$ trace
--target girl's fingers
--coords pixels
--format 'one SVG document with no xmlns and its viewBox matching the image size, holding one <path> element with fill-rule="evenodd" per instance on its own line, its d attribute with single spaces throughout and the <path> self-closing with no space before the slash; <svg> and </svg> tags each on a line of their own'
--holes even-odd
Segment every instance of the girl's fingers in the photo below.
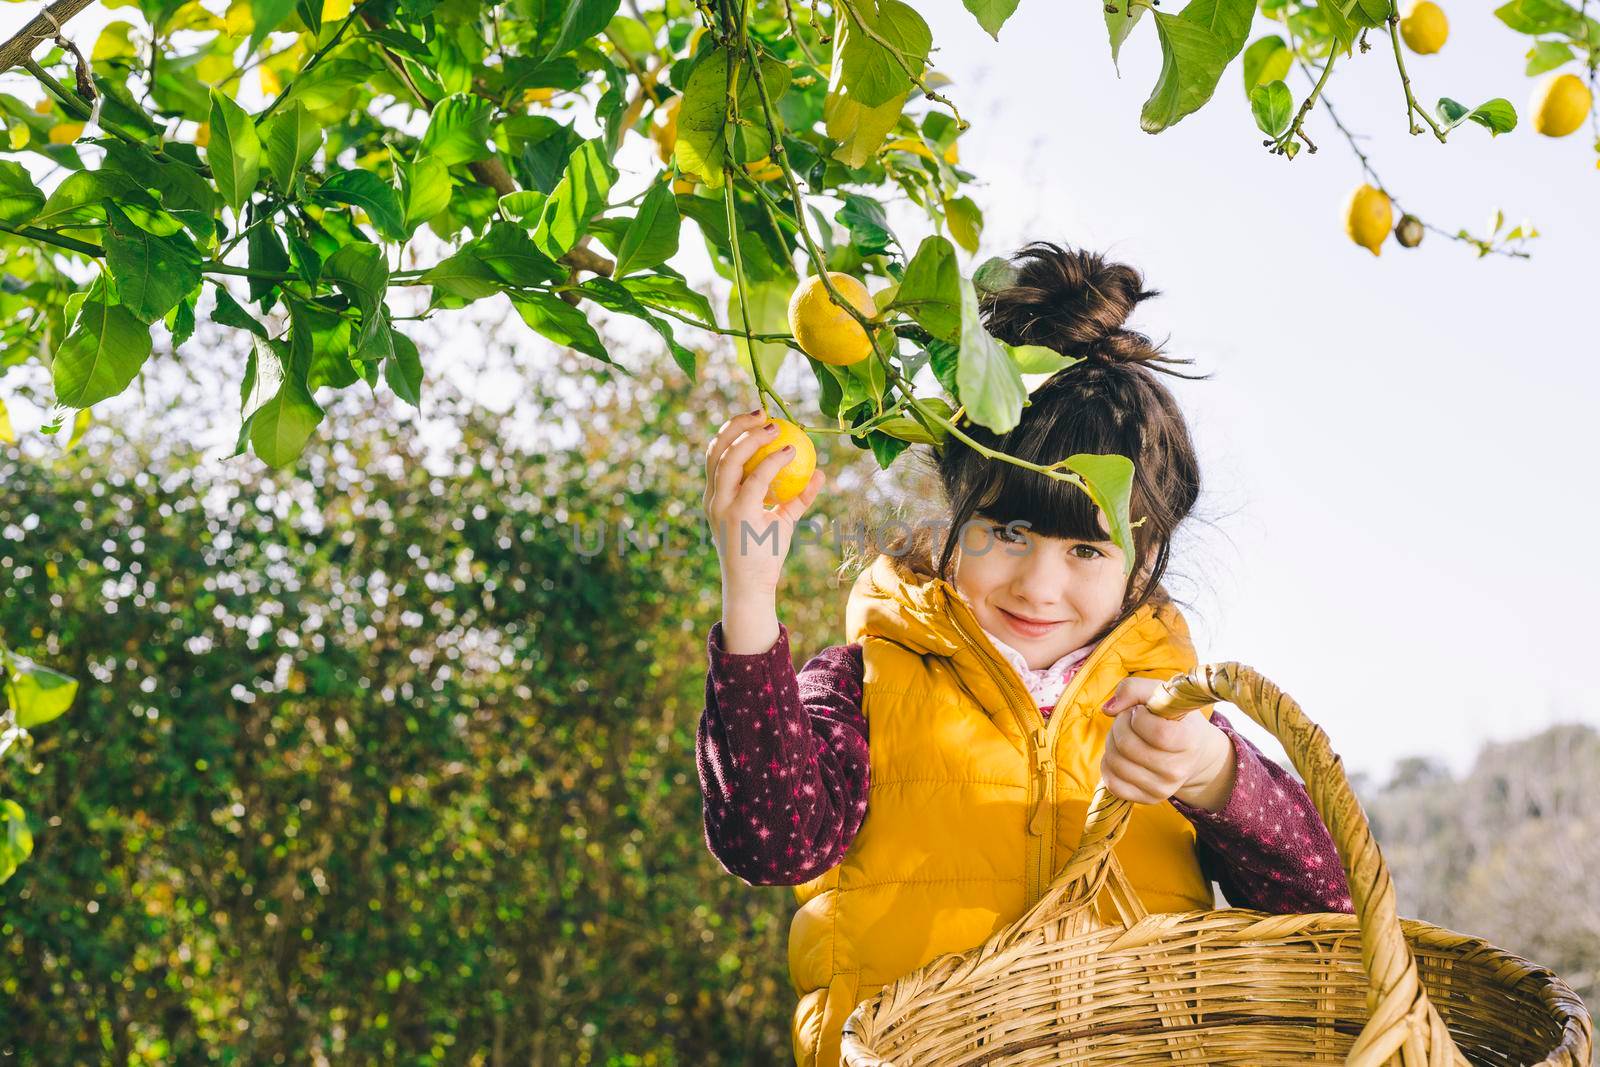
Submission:
<svg viewBox="0 0 1600 1067">
<path fill-rule="evenodd" d="M 1109 789 L 1111 780 L 1116 780 L 1123 791 L 1117 794 L 1127 799 L 1142 803 L 1156 803 L 1167 799 L 1172 791 L 1162 792 L 1163 783 L 1159 778 L 1128 760 L 1108 760 L 1102 767 L 1102 778 L 1107 780 Z"/>
<path fill-rule="evenodd" d="M 793 446 L 787 446 L 762 459 L 743 480 L 733 503 L 743 510 L 765 510 L 764 500 L 774 477 L 794 456 Z"/>
<path fill-rule="evenodd" d="M 754 427 L 761 425 L 767 419 L 763 411 L 735 415 L 725 422 L 708 444 L 706 455 L 708 486 L 706 496 L 707 504 L 715 498 L 717 478 L 722 456 L 739 435 Z"/>
<path fill-rule="evenodd" d="M 1114 752 L 1115 756 L 1146 769 L 1151 773 L 1170 777 L 1177 771 L 1173 764 L 1176 758 L 1174 753 L 1156 747 L 1139 735 L 1132 725 L 1132 714 L 1119 715 L 1112 727 L 1111 734 L 1115 741 Z M 1136 705 L 1134 711 L 1139 711 L 1142 705 Z"/>
<path fill-rule="evenodd" d="M 740 434 L 723 452 L 718 462 L 715 491 L 712 495 L 711 505 L 715 515 L 723 515 L 738 499 L 741 491 L 751 477 L 744 474 L 743 467 L 759 447 L 769 441 L 776 431 L 757 425 Z"/>
<path fill-rule="evenodd" d="M 789 523 L 797 523 L 816 498 L 825 482 L 825 473 L 819 468 L 814 471 L 810 480 L 799 496 L 780 506 L 779 511 Z"/>
</svg>

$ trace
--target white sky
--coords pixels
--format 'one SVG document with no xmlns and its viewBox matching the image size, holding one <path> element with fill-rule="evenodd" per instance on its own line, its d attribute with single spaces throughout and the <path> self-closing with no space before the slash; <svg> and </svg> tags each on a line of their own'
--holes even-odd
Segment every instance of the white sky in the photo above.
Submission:
<svg viewBox="0 0 1600 1067">
<path fill-rule="evenodd" d="M 1144 303 L 1130 324 L 1216 377 L 1204 383 L 1170 382 L 1190 416 L 1208 485 L 1200 509 L 1218 521 L 1174 561 L 1175 593 L 1196 600 L 1189 615 L 1202 661 L 1234 659 L 1256 666 L 1298 699 L 1351 769 L 1383 776 L 1397 757 L 1428 753 L 1463 771 L 1483 740 L 1521 737 L 1559 720 L 1600 724 L 1600 699 L 1581 685 L 1594 677 L 1599 581 L 1584 549 L 1600 519 L 1591 436 L 1600 383 L 1594 304 L 1600 299 L 1600 173 L 1581 133 L 1551 141 L 1527 127 L 1524 41 L 1483 10 L 1457 9 L 1443 53 L 1406 59 L 1419 100 L 1510 98 L 1523 124 L 1499 139 L 1469 123 L 1444 144 L 1406 134 L 1403 99 L 1386 37 L 1337 68 L 1327 92 L 1391 189 L 1435 226 L 1484 232 L 1495 209 L 1539 225 L 1531 260 L 1485 257 L 1432 233 L 1412 252 L 1390 240 L 1376 259 L 1342 234 L 1342 202 L 1362 176 L 1354 155 L 1323 113 L 1313 111 L 1306 129 L 1322 150 L 1288 162 L 1265 153 L 1232 64 L 1210 105 L 1157 137 L 1139 131 L 1138 112 L 1159 70 L 1160 54 L 1148 19 L 1133 32 L 1115 77 L 1098 7 L 1027 0 L 994 43 L 955 0 L 918 3 L 934 28 L 936 66 L 953 80 L 946 90 L 974 125 L 961 140 L 961 161 L 984 182 L 974 193 L 988 219 L 976 262 L 1041 237 L 1095 249 L 1138 267 L 1162 296 Z M 629 137 L 618 196 L 630 195 L 655 163 L 641 139 Z M 914 206 L 895 204 L 891 219 L 910 248 L 923 236 Z M 703 249 L 691 240 L 675 265 L 696 281 L 708 278 Z M 72 24 L 83 47 L 112 13 L 94 7 Z M 0 7 L 0 35 L 13 33 L 37 5 Z M 219 442 L 237 432 L 232 409 L 217 418 Z M 1241 728 L 1276 757 L 1278 750 L 1252 722 Z M 43 415 L 12 408 L 20 432 Z M 1289 78 L 1298 103 L 1308 86 L 1297 69 Z M 485 398 L 515 397 L 483 382 Z"/>
</svg>

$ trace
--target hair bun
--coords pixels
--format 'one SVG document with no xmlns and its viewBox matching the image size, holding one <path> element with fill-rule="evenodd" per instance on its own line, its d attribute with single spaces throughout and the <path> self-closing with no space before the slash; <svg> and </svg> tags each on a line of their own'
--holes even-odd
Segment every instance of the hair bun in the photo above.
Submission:
<svg viewBox="0 0 1600 1067">
<path fill-rule="evenodd" d="M 1127 264 L 1106 261 L 1101 255 L 1080 249 L 1074 250 L 1046 240 L 1030 242 L 1011 256 L 1012 285 L 984 294 L 979 303 L 988 332 L 1011 345 L 1036 344 L 1067 354 L 1107 362 L 1143 362 L 1159 355 L 1146 336 L 1123 328 L 1138 302 L 1160 294 L 1158 290 L 1144 290 L 1142 274 Z"/>
</svg>

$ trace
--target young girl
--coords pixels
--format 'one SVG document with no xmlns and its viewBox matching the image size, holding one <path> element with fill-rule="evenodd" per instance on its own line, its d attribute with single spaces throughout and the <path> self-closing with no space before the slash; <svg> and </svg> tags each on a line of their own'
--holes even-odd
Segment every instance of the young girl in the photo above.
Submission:
<svg viewBox="0 0 1600 1067">
<path fill-rule="evenodd" d="M 1135 564 L 1128 579 L 1102 514 L 1079 488 L 979 454 L 952 437 L 935 459 L 945 531 L 937 543 L 927 524 L 873 561 L 856 579 L 846 607 L 846 644 L 824 649 L 795 673 L 788 631 L 776 617 L 776 590 L 796 523 L 822 488 L 820 470 L 797 499 L 768 510 L 762 500 L 785 452 L 742 472 L 770 425 L 760 410 L 728 420 L 708 446 L 705 505 L 721 558 L 724 611 L 708 636 L 709 673 L 696 745 L 708 848 L 728 870 L 752 885 L 793 885 L 800 905 L 791 925 L 788 963 L 799 1001 L 791 1024 L 794 1052 L 801 1067 L 839 1063 L 842 1023 L 862 1000 L 939 955 L 978 946 L 1033 905 L 1074 850 L 1097 782 L 1137 805 L 1114 855 L 1149 912 L 1212 909 L 1217 880 L 1231 905 L 1273 912 L 1353 910 L 1336 848 L 1299 782 L 1240 735 L 1214 706 L 1169 722 L 1143 706 L 1161 682 L 1198 664 L 1185 620 L 1161 584 L 1174 534 L 1197 500 L 1200 482 L 1195 449 L 1175 400 L 1149 369 L 1169 360 L 1122 323 L 1148 292 L 1134 269 L 1047 242 L 1033 242 L 1014 256 L 1018 283 L 982 301 L 985 325 L 998 339 L 1084 357 L 1034 390 L 1017 426 L 1003 436 L 969 423 L 962 430 L 983 444 L 1043 465 L 1077 453 L 1125 455 L 1134 461 Z M 1104 893 L 1097 905 L 1107 922 L 1117 918 Z M 776 521 L 780 537 L 759 537 Z"/>
</svg>

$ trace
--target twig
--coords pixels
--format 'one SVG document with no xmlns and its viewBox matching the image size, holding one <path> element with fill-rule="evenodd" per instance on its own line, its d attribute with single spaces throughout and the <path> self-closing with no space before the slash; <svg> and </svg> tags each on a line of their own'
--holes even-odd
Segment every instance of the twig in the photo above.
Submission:
<svg viewBox="0 0 1600 1067">
<path fill-rule="evenodd" d="M 1401 78 L 1407 103 L 1407 119 L 1410 133 L 1414 135 L 1424 132 L 1412 121 L 1412 112 L 1420 113 L 1432 129 L 1437 139 L 1442 143 L 1446 141 L 1446 134 L 1434 121 L 1430 114 L 1416 101 L 1405 66 L 1401 50 L 1398 31 L 1399 15 L 1391 13 L 1387 19 L 1395 57 Z"/>
</svg>

